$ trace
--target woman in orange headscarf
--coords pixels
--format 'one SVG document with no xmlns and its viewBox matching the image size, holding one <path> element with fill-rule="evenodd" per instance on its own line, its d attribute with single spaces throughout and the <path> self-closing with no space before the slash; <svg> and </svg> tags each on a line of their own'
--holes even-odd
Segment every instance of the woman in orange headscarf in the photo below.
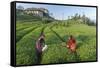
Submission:
<svg viewBox="0 0 100 68">
<path fill-rule="evenodd" d="M 72 52 L 76 52 L 76 42 L 75 38 L 71 35 L 68 40 L 67 45 L 67 49 L 68 47 L 71 51 Z"/>
</svg>

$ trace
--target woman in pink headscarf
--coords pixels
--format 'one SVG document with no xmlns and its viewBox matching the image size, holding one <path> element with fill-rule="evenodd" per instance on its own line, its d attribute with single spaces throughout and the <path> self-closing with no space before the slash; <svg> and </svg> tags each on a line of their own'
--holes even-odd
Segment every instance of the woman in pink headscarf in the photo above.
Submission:
<svg viewBox="0 0 100 68">
<path fill-rule="evenodd" d="M 42 32 L 41 34 L 37 41 L 36 42 L 36 51 L 37 57 L 38 59 L 37 64 L 41 64 L 40 63 L 42 56 L 42 50 L 45 44 L 45 39 L 44 41 L 45 36 Z"/>
</svg>

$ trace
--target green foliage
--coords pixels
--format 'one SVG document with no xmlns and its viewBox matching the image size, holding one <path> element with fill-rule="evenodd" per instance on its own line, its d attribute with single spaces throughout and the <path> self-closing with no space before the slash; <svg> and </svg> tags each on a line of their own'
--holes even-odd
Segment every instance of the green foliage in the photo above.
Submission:
<svg viewBox="0 0 100 68">
<path fill-rule="evenodd" d="M 65 22 L 64 21 L 62 22 L 62 23 L 55 21 L 51 23 L 41 24 L 43 23 L 37 24 L 40 22 L 34 23 L 36 22 L 30 22 L 26 23 L 28 22 L 21 23 L 21 21 L 16 23 L 17 29 L 16 27 L 17 31 L 16 34 L 16 38 L 19 38 L 19 41 L 16 42 L 16 61 L 17 65 L 27 65 L 36 64 L 37 58 L 35 50 L 35 45 L 36 41 L 38 38 L 40 34 L 43 27 L 47 26 L 44 31 L 45 36 L 45 40 L 46 44 L 48 47 L 48 49 L 47 50 L 43 52 L 42 57 L 42 59 L 41 64 L 58 63 L 77 62 L 82 61 L 95 61 L 96 59 L 96 27 L 92 26 L 90 26 L 83 24 L 74 24 L 70 26 L 64 26 L 64 25 L 63 22 L 64 22 L 65 23 L 66 25 L 66 20 Z M 65 47 L 63 46 L 66 46 L 66 42 L 68 39 L 69 35 L 73 35 L 76 39 L 77 43 L 77 53 L 72 53 Z M 39 27 L 35 28 L 38 24 Z M 65 41 L 62 41 L 63 40 Z"/>
<path fill-rule="evenodd" d="M 41 18 L 35 16 L 25 14 L 23 15 L 17 13 L 16 31 L 16 64 L 19 65 L 29 65 L 36 64 L 38 57 L 37 59 L 35 47 L 36 41 L 38 38 L 43 28 L 44 28 L 45 40 L 46 44 L 48 47 L 48 49 L 47 50 L 43 52 L 42 57 L 41 64 L 58 63 L 76 62 L 85 61 L 95 61 L 96 59 L 96 27 L 94 26 L 89 26 L 87 25 L 92 25 L 91 21 L 87 18 L 87 24 L 84 20 L 84 23 L 81 19 L 80 21 L 81 17 L 81 16 L 77 14 L 71 19 L 70 17 L 68 20 L 62 20 L 64 21 L 58 20 L 51 20 L 45 17 L 41 19 Z M 77 44 L 77 48 L 76 53 L 71 53 L 70 50 L 65 47 L 66 45 L 67 40 L 70 35 L 73 35 L 75 37 Z M 85 16 L 82 17 L 85 19 Z"/>
<path fill-rule="evenodd" d="M 25 65 L 32 64 L 36 64 L 37 57 L 36 56 L 35 47 L 35 43 L 40 33 L 40 31 L 42 27 L 38 28 L 27 34 L 22 38 L 21 37 L 20 42 L 19 40 L 16 44 L 16 64 L 19 65 Z"/>
<path fill-rule="evenodd" d="M 44 24 L 52 22 L 52 20 L 47 17 L 43 17 L 42 20 L 42 21 Z"/>
<path fill-rule="evenodd" d="M 95 26 L 97 24 L 89 18 L 85 16 L 86 15 L 80 16 L 77 12 L 75 15 L 70 17 L 68 15 L 68 20 L 67 20 L 69 25 L 69 23 L 72 24 L 86 24 L 90 26 Z"/>
<path fill-rule="evenodd" d="M 23 12 L 17 12 L 16 15 L 16 20 L 25 22 L 29 22 L 41 20 L 41 18 L 37 16 L 34 16 L 30 14 L 30 15 L 23 13 L 23 15 L 19 14 Z"/>
</svg>

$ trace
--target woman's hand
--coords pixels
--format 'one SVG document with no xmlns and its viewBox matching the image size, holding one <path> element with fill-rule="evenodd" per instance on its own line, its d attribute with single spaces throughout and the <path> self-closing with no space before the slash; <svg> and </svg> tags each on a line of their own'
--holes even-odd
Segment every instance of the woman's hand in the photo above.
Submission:
<svg viewBox="0 0 100 68">
<path fill-rule="evenodd" d="M 68 48 L 69 48 L 69 45 L 65 46 Z"/>
</svg>

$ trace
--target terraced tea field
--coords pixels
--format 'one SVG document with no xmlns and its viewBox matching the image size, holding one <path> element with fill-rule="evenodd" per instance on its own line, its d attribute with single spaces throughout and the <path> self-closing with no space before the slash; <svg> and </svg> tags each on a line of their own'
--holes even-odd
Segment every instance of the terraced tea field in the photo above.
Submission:
<svg viewBox="0 0 100 68">
<path fill-rule="evenodd" d="M 17 22 L 16 25 L 16 64 L 19 65 L 29 65 L 36 64 L 37 59 L 36 55 L 35 46 L 36 41 L 38 38 L 43 28 L 45 27 L 44 32 L 45 36 L 45 40 L 46 44 L 48 47 L 48 49 L 47 50 L 43 52 L 42 57 L 42 59 L 41 64 L 64 63 L 71 62 L 88 61 L 95 61 L 96 59 L 96 27 L 94 26 L 90 26 L 82 24 L 78 24 L 69 26 L 68 27 L 60 24 L 57 25 L 53 22 L 46 24 L 41 23 L 41 21 L 37 21 L 35 22 Z M 77 45 L 77 51 L 76 53 L 72 53 L 65 47 L 63 47 L 63 45 L 65 46 L 68 39 L 69 35 L 73 35 L 76 39 Z"/>
</svg>

